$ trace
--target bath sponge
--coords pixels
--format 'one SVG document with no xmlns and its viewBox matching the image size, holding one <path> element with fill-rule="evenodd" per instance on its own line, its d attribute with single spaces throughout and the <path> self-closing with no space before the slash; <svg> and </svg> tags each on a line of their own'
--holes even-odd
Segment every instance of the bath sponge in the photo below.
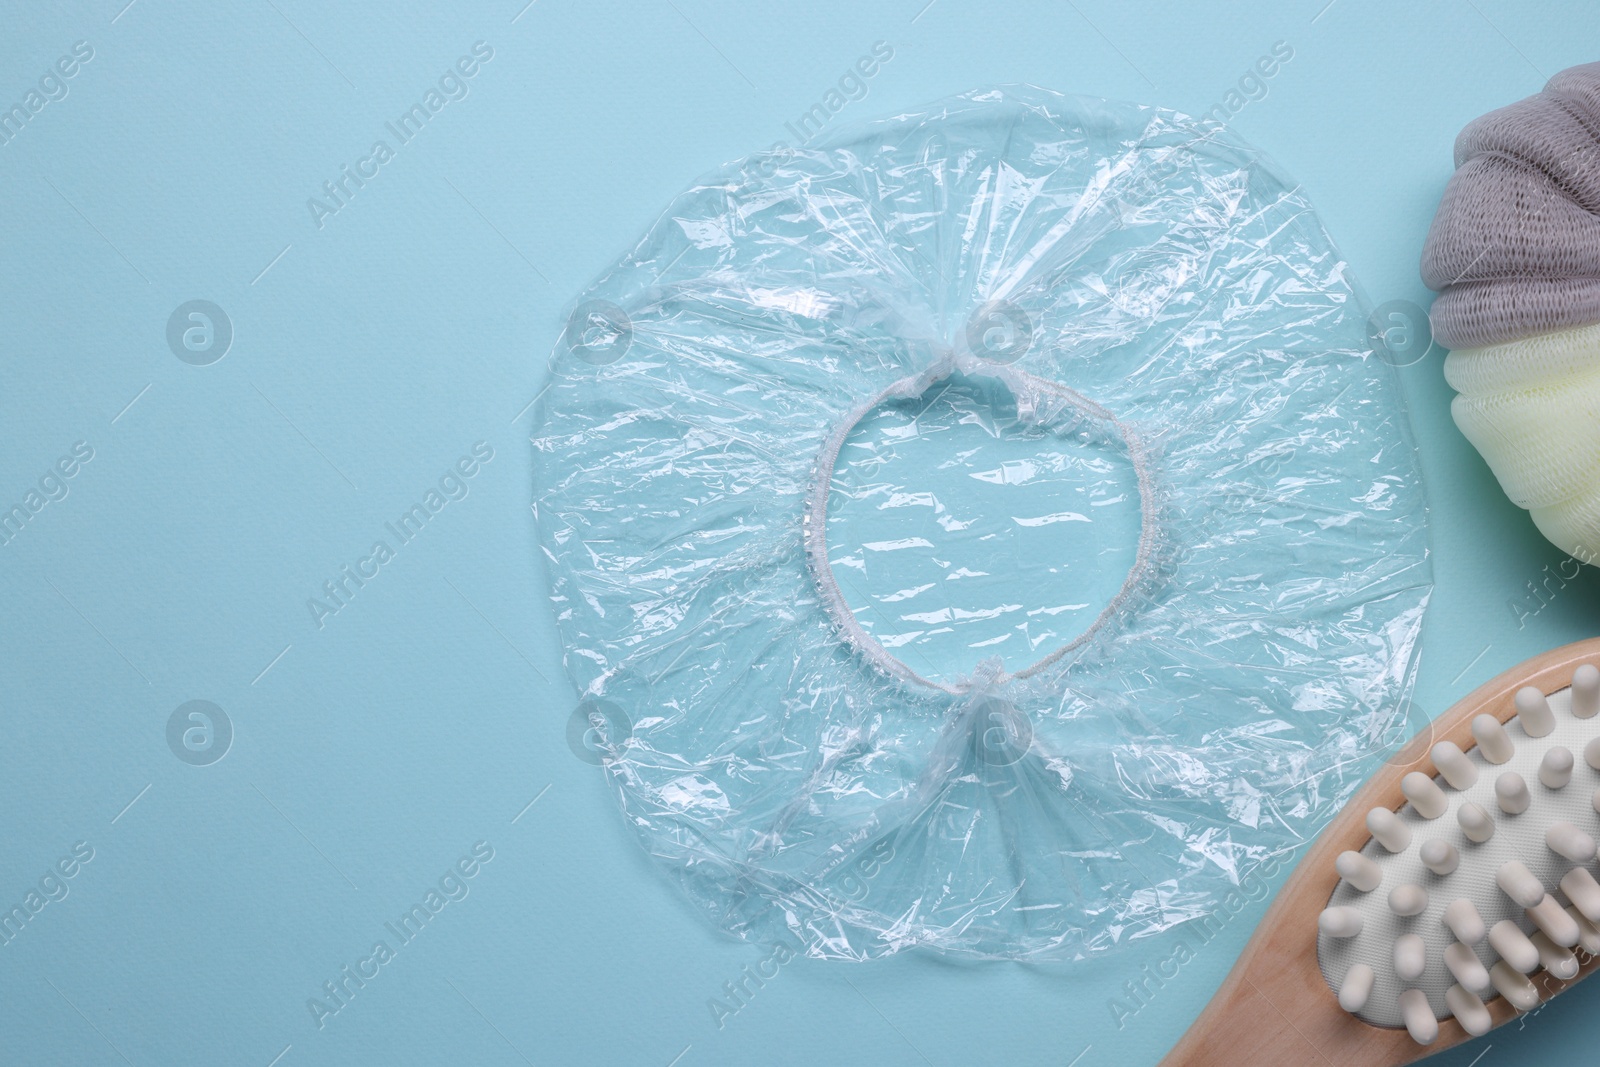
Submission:
<svg viewBox="0 0 1600 1067">
<path fill-rule="evenodd" d="M 1440 293 L 1429 313 L 1435 338 L 1453 350 L 1445 364 L 1446 379 L 1460 394 L 1451 407 L 1458 426 L 1483 456 L 1512 501 L 1531 511 L 1536 525 L 1555 545 L 1584 562 L 1594 561 L 1600 539 L 1600 339 L 1600 62 L 1562 70 L 1540 93 L 1474 120 L 1458 136 L 1455 149 L 1456 170 L 1447 186 L 1422 254 L 1423 281 Z"/>
</svg>

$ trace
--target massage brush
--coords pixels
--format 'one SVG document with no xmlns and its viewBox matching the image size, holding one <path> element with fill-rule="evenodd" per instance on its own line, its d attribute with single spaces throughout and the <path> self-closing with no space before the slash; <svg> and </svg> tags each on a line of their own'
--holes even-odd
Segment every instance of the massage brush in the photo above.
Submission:
<svg viewBox="0 0 1600 1067">
<path fill-rule="evenodd" d="M 1216 996 L 1163 1063 L 1188 1067 L 1331 1063 L 1351 1067 L 1405 1064 L 1487 1032 L 1561 992 L 1593 969 L 1600 953 L 1600 888 L 1596 838 L 1600 829 L 1600 639 L 1589 639 L 1528 660 L 1480 687 L 1426 727 L 1361 788 L 1297 864 Z"/>
</svg>

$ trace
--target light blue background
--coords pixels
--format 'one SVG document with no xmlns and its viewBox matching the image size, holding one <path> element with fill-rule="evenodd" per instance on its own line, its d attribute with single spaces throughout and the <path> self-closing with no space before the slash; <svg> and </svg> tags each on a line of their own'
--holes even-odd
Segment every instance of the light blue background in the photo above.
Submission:
<svg viewBox="0 0 1600 1067">
<path fill-rule="evenodd" d="M 566 306 L 695 175 L 774 141 L 879 39 L 895 56 L 834 122 L 877 116 L 981 85 L 1012 81 L 1206 111 L 1279 39 L 1295 56 L 1233 123 L 1302 181 L 1373 299 L 1427 300 L 1416 265 L 1458 128 L 1477 114 L 1531 93 L 1561 67 L 1600 58 L 1600 30 L 1586 4 L 1497 0 L 1204 3 L 717 3 L 710 0 L 500 0 L 441 12 L 420 3 L 342 11 L 306 0 L 7 2 L 0 34 L 0 103 L 18 102 L 57 58 L 87 39 L 95 56 L 0 154 L 0 504 L 9 508 L 79 439 L 95 456 L 0 554 L 0 902 L 9 908 L 78 840 L 96 855 L 0 954 L 0 1062 L 7 1064 L 812 1064 L 1151 1064 L 1163 1055 L 1215 990 L 1266 903 L 1253 903 L 1121 1030 L 1108 998 L 1173 946 L 1163 938 L 1075 966 L 963 965 L 915 954 L 861 966 L 791 962 L 719 1030 L 707 1002 L 766 952 L 718 936 L 667 886 L 622 825 L 598 769 L 575 758 L 564 738 L 573 695 L 562 674 L 533 539 L 528 415 Z M 1402 374 L 1429 483 L 1437 582 L 1417 696 L 1432 713 L 1526 656 L 1594 632 L 1600 586 L 1591 570 L 1534 601 L 1528 591 L 1561 564 L 1452 427 L 1437 351 Z M 495 850 L 469 888 L 319 1031 L 305 1005 L 478 840 Z M 495 459 L 320 630 L 305 604 L 479 440 Z M 305 204 L 480 39 L 495 57 L 320 230 Z M 1591 1056 L 1600 986 L 1592 983 L 1440 1063 L 1570 1064 Z M 205 768 L 179 762 L 165 744 L 167 716 L 191 698 L 219 703 L 237 730 L 227 757 Z M 236 333 L 227 357 L 205 368 L 179 361 L 164 340 L 168 315 L 197 297 L 224 307 Z"/>
</svg>

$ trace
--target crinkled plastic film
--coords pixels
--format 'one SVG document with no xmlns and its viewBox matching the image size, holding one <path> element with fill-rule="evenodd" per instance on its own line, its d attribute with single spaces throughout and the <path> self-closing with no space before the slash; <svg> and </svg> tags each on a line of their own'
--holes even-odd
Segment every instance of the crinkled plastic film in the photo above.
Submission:
<svg viewBox="0 0 1600 1067">
<path fill-rule="evenodd" d="M 538 417 L 536 512 L 569 668 L 630 826 L 716 924 L 749 940 L 797 939 L 811 956 L 862 959 L 919 946 L 979 957 L 1077 957 L 1211 913 L 1251 866 L 1310 838 L 1404 734 L 1418 631 L 1430 588 L 1424 498 L 1392 368 L 1367 347 L 1364 303 L 1299 188 L 1233 136 L 1167 111 L 1022 88 L 978 92 L 723 170 L 681 195 L 635 248 L 582 297 L 557 353 Z"/>
</svg>

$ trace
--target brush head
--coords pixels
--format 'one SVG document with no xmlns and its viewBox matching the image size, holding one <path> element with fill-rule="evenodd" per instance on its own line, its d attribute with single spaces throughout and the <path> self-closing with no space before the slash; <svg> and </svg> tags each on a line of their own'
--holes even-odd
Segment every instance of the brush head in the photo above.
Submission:
<svg viewBox="0 0 1600 1067">
<path fill-rule="evenodd" d="M 1215 996 L 1163 1062 L 1163 1067 L 1280 1067 L 1288 1063 L 1336 1063 L 1343 1067 L 1399 1067 L 1484 1033 L 1566 990 L 1600 966 L 1600 882 L 1585 839 L 1600 838 L 1600 669 L 1600 637 L 1535 655 L 1486 682 L 1436 718 L 1373 775 L 1318 837 L 1285 882 Z M 1432 820 L 1417 811 L 1402 783 L 1408 772 L 1424 772 L 1447 797 L 1446 809 Z M 1545 696 L 1554 725 L 1537 739 L 1518 722 L 1517 692 L 1530 685 Z M 1515 772 L 1528 792 L 1529 806 L 1517 815 L 1505 811 L 1494 786 L 1505 772 Z M 1571 777 L 1561 786 L 1562 756 L 1547 757 L 1558 745 L 1574 755 Z M 1418 895 L 1402 886 L 1414 886 L 1428 897 L 1420 912 L 1406 916 Z M 1407 980 L 1415 965 L 1417 941 L 1422 947 L 1422 972 Z M 1537 731 L 1540 707 L 1524 696 Z M 1501 886 L 1502 881 L 1528 902 L 1524 908 Z"/>
<path fill-rule="evenodd" d="M 1516 691 L 1510 722 L 1481 713 L 1470 724 L 1476 744 L 1466 751 L 1447 741 L 1432 746 L 1433 768 L 1413 770 L 1400 781 L 1407 802 L 1397 811 L 1374 807 L 1364 820 L 1372 837 L 1359 852 L 1348 850 L 1337 859 L 1338 880 L 1318 925 L 1317 954 L 1322 976 L 1343 1008 L 1371 1026 L 1403 1028 L 1421 1045 L 1437 1039 L 1440 1020 L 1455 1018 L 1469 1035 L 1482 1034 L 1492 1026 L 1489 1004 L 1501 997 L 1521 1011 L 1538 1004 L 1539 992 L 1529 975 L 1544 971 L 1565 982 L 1581 970 L 1574 949 L 1600 951 L 1600 881 L 1595 880 L 1600 801 L 1600 671 L 1585 663 L 1574 672 L 1572 687 L 1548 694 L 1530 685 Z"/>
</svg>

